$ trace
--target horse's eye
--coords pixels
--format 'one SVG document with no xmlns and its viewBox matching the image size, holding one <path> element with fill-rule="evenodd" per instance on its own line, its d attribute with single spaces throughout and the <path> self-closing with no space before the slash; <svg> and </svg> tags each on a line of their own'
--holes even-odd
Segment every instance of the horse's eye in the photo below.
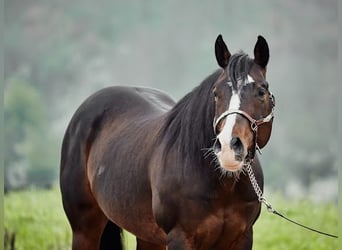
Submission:
<svg viewBox="0 0 342 250">
<path fill-rule="evenodd" d="M 218 95 L 217 92 L 216 88 L 214 88 L 213 93 L 213 94 L 215 98 L 216 99 Z"/>
<path fill-rule="evenodd" d="M 266 89 L 262 87 L 258 89 L 258 97 L 260 98 L 264 98 L 264 97 L 266 93 Z"/>
</svg>

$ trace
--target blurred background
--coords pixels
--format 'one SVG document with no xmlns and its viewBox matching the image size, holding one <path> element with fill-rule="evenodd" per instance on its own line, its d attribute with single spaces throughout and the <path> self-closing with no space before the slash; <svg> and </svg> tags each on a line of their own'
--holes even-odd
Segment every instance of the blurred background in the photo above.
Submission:
<svg viewBox="0 0 342 250">
<path fill-rule="evenodd" d="M 337 202 L 337 141 L 337 59 L 337 0 L 301 0 L 229 1 L 225 0 L 213 1 L 182 0 L 166 1 L 152 0 L 148 1 L 128 0 L 105 1 L 73 0 L 5 0 L 5 30 L 4 34 L 5 70 L 5 154 L 5 191 L 18 190 L 34 186 L 48 189 L 58 183 L 60 149 L 64 132 L 71 117 L 82 101 L 95 91 L 110 85 L 142 85 L 160 89 L 170 94 L 177 101 L 196 86 L 207 76 L 218 68 L 214 53 L 214 43 L 218 34 L 222 34 L 231 52 L 242 50 L 251 55 L 258 35 L 263 35 L 269 43 L 270 57 L 267 75 L 271 90 L 276 98 L 276 115 L 271 139 L 261 155 L 267 192 L 276 191 L 289 198 L 307 198 L 317 201 Z"/>
</svg>

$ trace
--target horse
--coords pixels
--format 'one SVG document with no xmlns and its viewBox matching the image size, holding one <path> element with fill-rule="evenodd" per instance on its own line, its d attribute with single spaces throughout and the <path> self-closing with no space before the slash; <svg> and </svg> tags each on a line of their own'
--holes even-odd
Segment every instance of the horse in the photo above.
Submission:
<svg viewBox="0 0 342 250">
<path fill-rule="evenodd" d="M 66 130 L 62 144 L 60 170 L 60 186 L 64 211 L 72 228 L 72 249 L 122 249 L 121 237 L 123 229 L 136 236 L 137 249 L 157 250 L 162 249 L 176 250 L 183 249 L 251 249 L 253 240 L 253 226 L 261 211 L 261 206 L 245 170 L 247 162 L 252 168 L 259 186 L 263 189 L 263 175 L 260 162 L 255 152 L 266 145 L 272 132 L 274 102 L 266 77 L 267 66 L 269 59 L 269 47 L 264 37 L 258 35 L 254 50 L 254 58 L 250 58 L 245 52 L 239 51 L 232 55 L 220 34 L 215 42 L 215 55 L 219 68 L 203 80 L 204 81 L 177 102 L 160 90 L 141 87 L 113 86 L 102 89 L 93 94 L 84 101 L 75 112 Z"/>
</svg>

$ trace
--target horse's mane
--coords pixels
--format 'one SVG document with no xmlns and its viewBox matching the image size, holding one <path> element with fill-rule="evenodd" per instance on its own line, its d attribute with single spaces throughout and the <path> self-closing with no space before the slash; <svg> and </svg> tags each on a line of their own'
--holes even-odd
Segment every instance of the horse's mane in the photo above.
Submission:
<svg viewBox="0 0 342 250">
<path fill-rule="evenodd" d="M 185 96 L 169 111 L 165 122 L 161 130 L 161 136 L 166 142 L 165 154 L 172 148 L 178 151 L 178 155 L 190 165 L 202 165 L 205 159 L 204 155 L 208 149 L 212 147 L 215 137 L 213 126 L 213 122 L 215 113 L 215 107 L 214 98 L 212 94 L 213 86 L 222 72 L 221 68 L 209 76 L 198 86 Z M 244 82 L 252 65 L 253 61 L 248 55 L 241 51 L 230 57 L 229 63 L 227 67 L 230 81 L 236 91 Z"/>
<path fill-rule="evenodd" d="M 222 73 L 222 69 L 216 71 L 205 79 L 202 83 L 181 99 L 169 112 L 163 127 L 161 131 L 162 135 L 166 141 L 166 145 L 165 152 L 167 152 L 173 147 L 178 151 L 178 155 L 182 157 L 182 159 L 189 161 L 189 163 L 201 164 L 204 159 L 204 150 L 212 146 L 214 137 L 213 122 L 215 110 L 214 98 L 212 94 L 213 86 L 221 73 Z"/>
<path fill-rule="evenodd" d="M 244 82 L 247 78 L 248 73 L 253 63 L 253 59 L 250 58 L 247 54 L 242 51 L 239 51 L 239 52 L 235 54 L 230 57 L 228 66 L 227 67 L 230 81 L 232 82 L 232 86 L 236 92 L 244 83 Z"/>
</svg>

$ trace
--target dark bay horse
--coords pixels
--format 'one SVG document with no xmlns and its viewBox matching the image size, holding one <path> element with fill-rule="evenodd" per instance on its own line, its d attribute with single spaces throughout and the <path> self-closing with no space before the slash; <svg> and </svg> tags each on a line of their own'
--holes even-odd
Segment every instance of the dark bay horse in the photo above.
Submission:
<svg viewBox="0 0 342 250">
<path fill-rule="evenodd" d="M 251 163 L 259 185 L 263 187 L 263 175 L 259 161 L 255 154 L 256 149 L 264 147 L 270 137 L 273 119 L 273 96 L 269 91 L 266 79 L 266 68 L 269 58 L 269 48 L 265 39 L 259 35 L 255 46 L 253 59 L 243 52 L 231 55 L 220 34 L 215 42 L 215 53 L 220 69 L 209 76 L 197 87 L 176 103 L 168 96 L 157 90 L 138 87 L 111 87 L 100 90 L 85 100 L 75 113 L 69 124 L 64 137 L 61 156 L 60 184 L 64 209 L 72 228 L 72 249 L 121 249 L 120 235 L 122 228 L 137 236 L 137 249 L 252 249 L 253 225 L 260 213 L 260 204 L 244 169 L 245 163 Z"/>
</svg>

